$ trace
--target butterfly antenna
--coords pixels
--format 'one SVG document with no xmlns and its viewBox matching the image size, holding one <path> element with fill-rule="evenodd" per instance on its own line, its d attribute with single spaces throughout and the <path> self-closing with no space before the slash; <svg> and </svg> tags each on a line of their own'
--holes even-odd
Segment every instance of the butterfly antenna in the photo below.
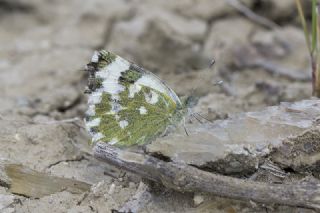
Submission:
<svg viewBox="0 0 320 213">
<path fill-rule="evenodd" d="M 215 63 L 215 59 L 212 59 L 209 64 L 208 68 L 211 69 Z M 195 95 L 195 88 L 194 86 L 191 90 L 191 95 L 192 97 L 194 93 Z M 205 79 L 204 80 L 201 76 L 200 78 L 203 82 Z M 202 68 L 200 69 L 204 69 L 206 68 Z"/>
<path fill-rule="evenodd" d="M 211 121 L 207 118 L 199 113 L 192 113 L 191 116 L 197 120 L 200 124 L 204 124 L 203 123 L 200 118 L 204 119 L 205 120 L 210 123 L 212 123 L 212 121 Z M 213 58 L 210 62 L 208 68 L 211 69 L 212 69 L 216 62 L 217 61 Z M 216 86 L 220 86 L 224 83 L 222 82 L 224 81 L 220 80 L 216 82 L 212 85 Z M 195 88 L 192 88 L 191 91 L 191 95 L 192 97 L 195 93 Z M 201 80 L 204 80 L 202 77 Z M 186 132 L 186 129 L 185 130 Z"/>
<path fill-rule="evenodd" d="M 209 67 L 209 69 L 212 69 L 216 61 L 214 60 L 216 59 L 212 59 L 210 62 Z M 224 83 L 222 82 L 224 81 L 220 80 L 216 82 L 215 81 L 214 86 L 220 86 Z"/>
<path fill-rule="evenodd" d="M 216 62 L 217 61 L 213 58 L 210 62 L 208 67 L 210 71 L 212 68 L 213 68 Z M 221 80 L 216 81 L 213 85 L 215 86 L 219 86 L 223 84 L 223 81 Z"/>
</svg>

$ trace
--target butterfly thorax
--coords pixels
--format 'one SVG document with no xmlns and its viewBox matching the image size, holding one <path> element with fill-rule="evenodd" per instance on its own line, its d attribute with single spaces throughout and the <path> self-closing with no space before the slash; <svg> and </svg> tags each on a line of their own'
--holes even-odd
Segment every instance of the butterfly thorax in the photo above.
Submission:
<svg viewBox="0 0 320 213">
<path fill-rule="evenodd" d="M 89 74 L 89 79 L 87 92 L 89 93 L 88 106 L 85 122 L 88 130 L 92 137 L 93 144 L 100 141 L 115 145 L 119 147 L 126 147 L 136 145 L 146 144 L 165 132 L 169 125 L 175 125 L 180 122 L 187 111 L 183 104 L 175 93 L 161 81 L 158 77 L 134 64 L 127 61 L 118 56 L 106 51 L 100 51 L 93 56 L 91 61 L 87 66 L 87 70 Z"/>
</svg>

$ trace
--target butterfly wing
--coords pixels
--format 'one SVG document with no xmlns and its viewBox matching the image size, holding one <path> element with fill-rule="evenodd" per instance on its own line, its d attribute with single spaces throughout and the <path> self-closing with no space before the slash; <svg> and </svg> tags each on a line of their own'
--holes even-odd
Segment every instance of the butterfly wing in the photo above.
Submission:
<svg viewBox="0 0 320 213">
<path fill-rule="evenodd" d="M 87 68 L 89 75 L 89 90 L 88 109 L 86 113 L 86 127 L 92 137 L 92 142 L 102 141 L 120 147 L 126 147 L 134 145 L 147 143 L 165 131 L 168 125 L 178 122 L 182 119 L 184 112 L 181 102 L 177 95 L 156 76 L 150 72 L 143 69 L 136 65 L 125 60 L 118 56 L 106 51 L 100 51 L 95 54 Z"/>
</svg>

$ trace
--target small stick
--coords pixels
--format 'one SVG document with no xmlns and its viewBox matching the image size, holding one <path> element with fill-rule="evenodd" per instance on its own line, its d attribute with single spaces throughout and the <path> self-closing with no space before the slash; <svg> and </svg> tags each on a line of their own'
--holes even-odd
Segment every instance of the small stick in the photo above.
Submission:
<svg viewBox="0 0 320 213">
<path fill-rule="evenodd" d="M 37 124 L 43 124 L 47 125 L 56 124 L 71 123 L 74 123 L 78 121 L 81 121 L 80 118 L 76 117 L 73 118 L 60 120 L 56 120 L 43 122 L 34 122 Z"/>
<path fill-rule="evenodd" d="M 226 0 L 227 3 L 242 13 L 251 20 L 260 24 L 261 25 L 270 29 L 279 28 L 279 27 L 280 26 L 275 23 L 266 18 L 259 15 L 255 13 L 247 7 L 237 0 Z"/>
<path fill-rule="evenodd" d="M 285 77 L 291 80 L 308 81 L 312 80 L 311 79 L 311 75 L 305 74 L 309 72 L 307 72 L 302 70 L 300 71 L 293 71 L 292 69 L 284 67 L 279 64 L 273 63 L 270 61 L 264 59 L 262 60 L 258 60 L 254 61 L 249 64 L 246 65 L 249 67 L 259 67 L 274 75 L 277 75 Z"/>
<path fill-rule="evenodd" d="M 206 192 L 214 195 L 248 201 L 252 201 L 269 204 L 279 204 L 300 207 L 312 208 L 320 210 L 320 185 L 314 182 L 310 182 L 286 184 L 277 184 L 258 182 L 210 173 L 185 164 L 180 164 L 173 162 L 166 162 L 151 156 L 119 149 L 105 143 L 99 142 L 94 146 L 94 156 L 99 159 L 123 169 L 137 174 L 146 179 L 160 183 L 167 187 L 183 192 Z"/>
</svg>

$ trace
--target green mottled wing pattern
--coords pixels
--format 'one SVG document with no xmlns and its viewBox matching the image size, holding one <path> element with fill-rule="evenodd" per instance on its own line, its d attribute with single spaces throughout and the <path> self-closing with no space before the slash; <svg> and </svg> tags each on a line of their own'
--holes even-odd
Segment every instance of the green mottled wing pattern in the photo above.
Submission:
<svg viewBox="0 0 320 213">
<path fill-rule="evenodd" d="M 95 54 L 87 67 L 89 74 L 88 94 L 89 92 L 88 108 L 85 121 L 87 129 L 91 135 L 93 144 L 99 141 L 105 142 L 120 147 L 126 147 L 146 144 L 165 132 L 168 126 L 177 124 L 183 117 L 186 111 L 178 96 L 156 76 L 150 72 L 143 69 L 134 64 L 127 61 L 118 56 L 106 51 L 100 51 Z"/>
</svg>

